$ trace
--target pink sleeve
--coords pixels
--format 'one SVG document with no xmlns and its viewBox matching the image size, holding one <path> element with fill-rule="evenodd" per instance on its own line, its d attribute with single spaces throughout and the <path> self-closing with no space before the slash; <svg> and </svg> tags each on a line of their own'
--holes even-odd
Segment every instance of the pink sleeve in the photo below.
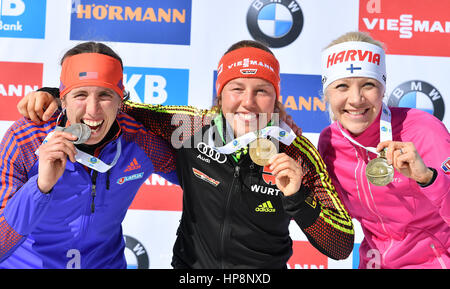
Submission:
<svg viewBox="0 0 450 289">
<path fill-rule="evenodd" d="M 421 189 L 422 191 L 427 198 L 438 208 L 439 208 L 439 212 L 444 221 L 450 226 L 450 193 L 449 195 L 450 187 L 450 174 L 445 174 L 441 168 L 436 168 L 438 173 L 437 177 L 434 183 L 429 186 Z"/>
<path fill-rule="evenodd" d="M 450 225 L 450 169 L 446 169 L 445 164 L 449 161 L 450 153 L 450 135 L 444 124 L 434 117 L 426 113 L 421 113 L 414 117 L 416 121 L 410 125 L 408 140 L 403 141 L 413 141 L 419 154 L 427 166 L 436 169 L 437 173 L 437 177 L 431 185 L 420 189 L 423 193 L 439 211 L 440 214 L 446 223 Z"/>
</svg>

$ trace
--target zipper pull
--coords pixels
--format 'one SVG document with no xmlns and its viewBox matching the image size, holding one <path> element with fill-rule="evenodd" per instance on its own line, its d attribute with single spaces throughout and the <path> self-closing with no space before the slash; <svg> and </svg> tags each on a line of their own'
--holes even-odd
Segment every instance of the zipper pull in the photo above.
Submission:
<svg viewBox="0 0 450 289">
<path fill-rule="evenodd" d="M 91 213 L 94 213 L 95 209 L 95 205 L 94 200 L 96 196 L 96 181 L 98 174 L 98 172 L 94 170 L 91 180 L 92 180 L 92 189 L 91 194 L 92 198 L 91 207 Z"/>
<path fill-rule="evenodd" d="M 235 178 L 239 176 L 240 168 L 241 167 L 237 166 L 235 168 L 234 176 Z"/>
<path fill-rule="evenodd" d="M 95 205 L 94 201 L 96 194 L 96 186 L 94 183 L 92 186 L 92 190 L 91 194 L 92 198 L 91 207 L 91 213 L 94 213 L 95 209 Z"/>
</svg>

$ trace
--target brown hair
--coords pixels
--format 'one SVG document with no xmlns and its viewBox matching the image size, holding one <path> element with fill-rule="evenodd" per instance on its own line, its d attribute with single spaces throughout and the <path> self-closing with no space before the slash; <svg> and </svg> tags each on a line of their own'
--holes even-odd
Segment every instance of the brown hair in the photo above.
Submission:
<svg viewBox="0 0 450 289">
<path fill-rule="evenodd" d="M 274 55 L 272 51 L 264 44 L 260 42 L 252 40 L 242 40 L 235 43 L 228 48 L 228 49 L 224 54 L 224 55 L 228 53 L 241 48 L 250 47 L 257 48 L 265 51 L 270 53 L 270 54 Z M 282 119 L 286 114 L 283 104 L 277 99 L 275 101 L 275 107 L 274 112 L 276 112 L 280 114 L 280 119 Z M 215 104 L 212 108 L 211 111 L 215 113 L 219 113 L 221 110 L 221 101 L 222 97 L 221 95 L 217 95 L 215 100 Z"/>
<path fill-rule="evenodd" d="M 123 65 L 122 60 L 119 55 L 115 52 L 108 46 L 102 43 L 98 42 L 85 42 L 79 44 L 72 48 L 67 51 L 62 58 L 60 63 L 62 66 L 62 64 L 66 58 L 75 55 L 85 53 L 97 53 L 107 55 L 112 57 L 120 61 L 123 70 Z"/>
</svg>

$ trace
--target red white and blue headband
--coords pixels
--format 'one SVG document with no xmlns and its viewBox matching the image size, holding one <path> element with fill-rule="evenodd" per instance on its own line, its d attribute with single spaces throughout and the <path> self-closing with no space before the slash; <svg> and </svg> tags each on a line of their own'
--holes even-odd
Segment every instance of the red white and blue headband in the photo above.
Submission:
<svg viewBox="0 0 450 289">
<path fill-rule="evenodd" d="M 367 77 L 377 79 L 385 88 L 386 84 L 386 60 L 385 53 L 382 47 L 370 43 L 357 41 L 350 41 L 334 45 L 326 49 L 322 53 L 322 75 L 323 93 L 329 84 L 339 79 L 351 77 Z"/>
</svg>

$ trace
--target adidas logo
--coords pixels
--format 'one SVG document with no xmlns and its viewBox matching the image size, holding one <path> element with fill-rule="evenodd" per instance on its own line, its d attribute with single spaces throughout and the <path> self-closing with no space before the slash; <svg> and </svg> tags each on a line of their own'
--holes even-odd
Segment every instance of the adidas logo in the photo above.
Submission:
<svg viewBox="0 0 450 289">
<path fill-rule="evenodd" d="M 267 201 L 263 203 L 256 208 L 255 209 L 256 212 L 260 212 L 269 213 L 277 211 L 273 208 L 273 207 L 270 201 Z"/>
<path fill-rule="evenodd" d="M 141 166 L 137 161 L 135 157 L 133 160 L 127 167 L 124 171 L 125 172 L 131 171 L 134 170 L 141 168 Z"/>
</svg>

